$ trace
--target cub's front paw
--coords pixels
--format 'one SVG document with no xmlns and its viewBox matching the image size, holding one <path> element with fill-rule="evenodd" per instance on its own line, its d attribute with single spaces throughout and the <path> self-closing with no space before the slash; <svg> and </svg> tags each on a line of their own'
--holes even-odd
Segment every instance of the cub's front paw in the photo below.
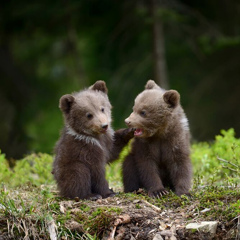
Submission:
<svg viewBox="0 0 240 240">
<path fill-rule="evenodd" d="M 127 142 L 134 137 L 134 133 L 135 129 L 133 128 L 122 128 L 124 129 L 120 129 L 116 131 L 116 132 L 120 134 L 124 140 L 125 141 Z"/>
<path fill-rule="evenodd" d="M 148 196 L 154 198 L 160 198 L 164 195 L 168 194 L 168 191 L 164 188 L 160 188 L 162 189 L 153 190 L 149 190 L 148 192 Z"/>
<path fill-rule="evenodd" d="M 102 196 L 99 194 L 91 194 L 89 197 L 90 200 L 95 201 L 99 199 L 102 199 Z"/>
<path fill-rule="evenodd" d="M 126 136 L 129 140 L 130 139 L 134 137 L 134 131 L 137 129 L 133 128 L 128 128 L 124 131 L 126 131 Z"/>
<path fill-rule="evenodd" d="M 109 189 L 109 191 L 105 196 L 104 194 L 104 198 L 113 197 L 117 194 L 111 189 Z"/>
</svg>

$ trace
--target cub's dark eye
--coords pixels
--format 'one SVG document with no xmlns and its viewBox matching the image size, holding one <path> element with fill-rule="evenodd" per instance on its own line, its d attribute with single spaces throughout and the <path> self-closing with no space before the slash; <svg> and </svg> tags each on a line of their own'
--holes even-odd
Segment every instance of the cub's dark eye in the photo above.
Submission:
<svg viewBox="0 0 240 240">
<path fill-rule="evenodd" d="M 146 113 L 143 109 L 141 112 L 140 110 L 140 114 L 142 117 L 146 117 Z"/>
<path fill-rule="evenodd" d="M 91 113 L 87 113 L 87 115 L 86 115 L 89 120 L 93 118 L 93 115 Z"/>
<path fill-rule="evenodd" d="M 101 111 L 104 112 L 104 108 L 101 108 Z"/>
</svg>

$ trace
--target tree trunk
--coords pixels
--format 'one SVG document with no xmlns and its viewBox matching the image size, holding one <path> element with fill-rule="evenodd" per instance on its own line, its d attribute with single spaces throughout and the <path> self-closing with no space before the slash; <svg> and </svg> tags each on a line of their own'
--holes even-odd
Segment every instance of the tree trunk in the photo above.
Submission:
<svg viewBox="0 0 240 240">
<path fill-rule="evenodd" d="M 151 0 L 151 4 L 150 6 L 152 19 L 153 21 L 152 26 L 153 46 L 153 59 L 154 75 L 154 79 L 162 88 L 167 89 L 169 88 L 169 84 L 167 76 L 167 69 L 165 56 L 164 37 L 163 28 L 163 24 L 159 15 L 157 12 L 159 8 L 159 1 L 157 0 Z"/>
</svg>

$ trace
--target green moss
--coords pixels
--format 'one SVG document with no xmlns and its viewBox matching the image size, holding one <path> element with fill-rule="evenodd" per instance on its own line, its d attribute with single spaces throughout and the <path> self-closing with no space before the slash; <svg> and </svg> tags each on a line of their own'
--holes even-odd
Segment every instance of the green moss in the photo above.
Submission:
<svg viewBox="0 0 240 240">
<path fill-rule="evenodd" d="M 135 207 L 137 209 L 141 209 L 141 205 L 140 204 L 136 204 Z"/>
<path fill-rule="evenodd" d="M 88 212 L 88 214 L 85 213 L 86 208 L 83 208 L 83 210 L 75 215 L 74 219 L 81 224 L 85 232 L 93 236 L 100 237 L 104 232 L 106 230 L 110 227 L 111 224 L 114 220 L 116 215 L 121 213 L 121 209 L 120 208 L 112 207 L 99 207 L 94 210 Z"/>
<path fill-rule="evenodd" d="M 111 223 L 114 219 L 113 215 L 105 211 L 101 211 L 101 213 L 99 213 L 93 218 L 90 217 L 90 220 L 92 221 L 88 221 L 86 225 L 84 226 L 85 228 L 91 235 L 96 234 L 97 236 L 101 236 L 105 230 L 107 230 L 110 226 Z"/>
<path fill-rule="evenodd" d="M 83 203 L 80 207 L 80 209 L 84 212 L 89 212 L 90 211 L 90 207 L 88 205 L 84 204 Z"/>
</svg>

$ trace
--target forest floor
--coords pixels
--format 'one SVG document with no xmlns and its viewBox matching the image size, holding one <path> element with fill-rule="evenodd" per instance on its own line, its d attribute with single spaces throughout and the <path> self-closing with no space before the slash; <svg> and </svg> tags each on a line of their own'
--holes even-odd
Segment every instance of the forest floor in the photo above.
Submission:
<svg viewBox="0 0 240 240">
<path fill-rule="evenodd" d="M 116 239 L 152 239 L 156 240 L 167 239 L 239 239 L 240 231 L 240 192 L 235 189 L 219 187 L 207 187 L 195 190 L 190 198 L 184 196 L 178 197 L 172 192 L 160 199 L 150 199 L 143 190 L 135 194 L 126 194 L 120 193 L 113 197 L 105 199 L 100 199 L 96 201 L 78 200 L 69 200 L 58 197 L 58 192 L 51 186 L 42 186 L 40 187 L 27 186 L 23 189 L 13 190 L 1 190 L 0 213 L 0 240 L 7 239 L 103 239 L 111 240 Z M 212 234 L 208 232 L 193 230 L 187 230 L 186 225 L 190 223 L 199 223 L 203 221 L 217 221 L 217 227 L 216 232 Z"/>
</svg>

